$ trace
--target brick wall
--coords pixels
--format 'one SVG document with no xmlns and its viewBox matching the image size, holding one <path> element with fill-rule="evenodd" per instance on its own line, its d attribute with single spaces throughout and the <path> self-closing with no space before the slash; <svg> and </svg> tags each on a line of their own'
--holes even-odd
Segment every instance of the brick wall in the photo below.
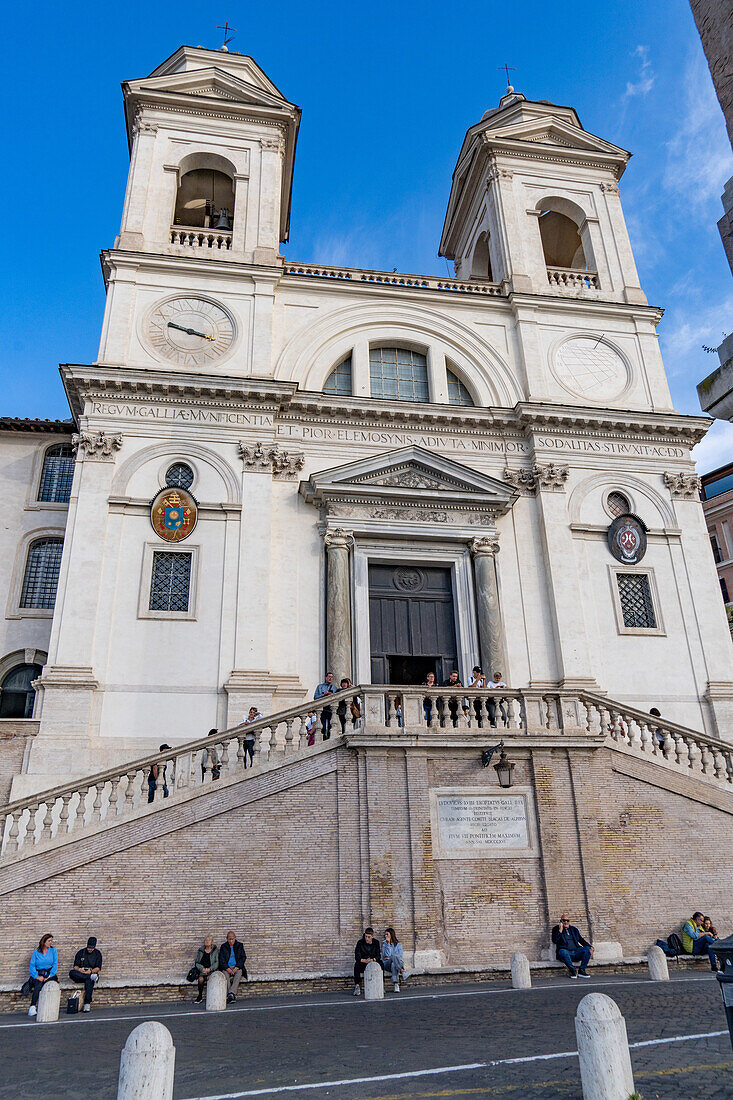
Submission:
<svg viewBox="0 0 733 1100">
<path fill-rule="evenodd" d="M 515 751 L 515 784 L 532 788 L 537 809 L 540 855 L 521 859 L 435 859 L 430 826 L 429 791 L 436 787 L 497 787 L 493 769 L 482 769 L 475 750 L 393 748 L 356 752 L 341 748 L 200 797 L 179 811 L 174 804 L 134 823 L 77 842 L 79 866 L 60 871 L 60 850 L 30 860 L 45 868 L 45 879 L 16 889 L 22 863 L 0 874 L 0 983 L 22 981 L 30 951 L 45 930 L 55 932 L 64 970 L 88 935 L 96 933 L 106 957 L 105 975 L 115 979 L 183 977 L 203 936 L 210 931 L 220 943 L 231 926 L 245 939 L 252 976 L 348 972 L 355 940 L 368 920 L 379 929 L 393 922 L 407 948 L 441 948 L 448 964 L 481 966 L 505 962 L 516 948 L 537 959 L 548 941 L 548 922 L 567 906 L 581 928 L 591 927 L 597 940 L 618 940 L 635 955 L 698 908 L 711 914 L 724 935 L 733 927 L 733 885 L 727 860 L 718 856 L 733 844 L 733 800 L 727 792 L 607 749 Z M 166 835 L 153 835 L 155 825 L 171 821 L 180 812 L 181 825 Z"/>
</svg>

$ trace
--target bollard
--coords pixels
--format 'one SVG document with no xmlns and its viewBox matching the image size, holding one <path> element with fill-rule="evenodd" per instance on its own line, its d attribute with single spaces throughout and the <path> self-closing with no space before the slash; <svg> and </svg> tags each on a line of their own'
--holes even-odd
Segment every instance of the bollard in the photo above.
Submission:
<svg viewBox="0 0 733 1100">
<path fill-rule="evenodd" d="M 635 1092 L 625 1021 L 616 1003 L 606 995 L 599 993 L 591 993 L 583 998 L 578 1007 L 575 1022 L 581 1077 L 583 1100 L 627 1100 Z"/>
<path fill-rule="evenodd" d="M 39 995 L 37 1006 L 37 1014 L 36 1018 L 38 1023 L 46 1023 L 57 1022 L 59 1017 L 61 990 L 58 981 L 52 980 L 47 980 L 43 985 Z"/>
<path fill-rule="evenodd" d="M 205 1005 L 206 1011 L 224 1011 L 226 1007 L 228 985 L 227 978 L 224 972 L 220 971 L 216 971 L 209 975 L 206 988 L 206 1001 Z"/>
<path fill-rule="evenodd" d="M 658 945 L 649 947 L 647 956 L 650 980 L 655 981 L 669 981 L 669 973 L 667 959 L 662 949 Z"/>
<path fill-rule="evenodd" d="M 371 960 L 367 965 L 364 972 L 364 986 L 365 1000 L 384 999 L 384 981 L 382 968 L 376 960 Z"/>
<path fill-rule="evenodd" d="M 531 988 L 531 978 L 529 961 L 523 953 L 519 952 L 515 952 L 511 958 L 511 974 L 513 987 L 519 989 L 527 989 Z"/>
<path fill-rule="evenodd" d="M 138 1026 L 129 1035 L 121 1055 L 117 1100 L 172 1100 L 174 1083 L 175 1049 L 171 1035 L 167 1028 L 159 1022 L 149 1021 Z"/>
</svg>

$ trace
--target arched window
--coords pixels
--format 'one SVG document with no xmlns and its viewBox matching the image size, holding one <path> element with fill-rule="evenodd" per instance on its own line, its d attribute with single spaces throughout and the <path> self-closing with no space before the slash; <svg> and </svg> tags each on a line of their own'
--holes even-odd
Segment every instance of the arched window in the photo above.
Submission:
<svg viewBox="0 0 733 1100">
<path fill-rule="evenodd" d="M 484 232 L 479 237 L 474 250 L 472 261 L 471 278 L 485 279 L 489 280 L 493 280 L 489 248 L 489 241 L 488 234 Z"/>
<path fill-rule="evenodd" d="M 352 395 L 352 366 L 351 357 L 349 356 L 334 368 L 324 383 L 323 390 L 324 393 L 346 396 Z"/>
<path fill-rule="evenodd" d="M 11 669 L 4 678 L 0 687 L 0 718 L 32 718 L 35 697 L 35 691 L 31 683 L 42 673 L 42 666 L 37 664 L 23 664 Z"/>
<path fill-rule="evenodd" d="M 392 347 L 370 348 L 370 388 L 371 396 L 401 400 L 425 402 L 429 401 L 429 391 L 427 373 L 427 361 L 425 355 L 411 350 Z"/>
<path fill-rule="evenodd" d="M 54 609 L 63 545 L 63 538 L 45 537 L 32 542 L 28 551 L 20 602 L 20 608 L 39 609 Z"/>
<path fill-rule="evenodd" d="M 611 515 L 615 518 L 621 515 L 628 514 L 631 510 L 631 506 L 627 497 L 622 493 L 618 491 L 614 491 L 608 494 L 607 503 L 607 508 Z"/>
<path fill-rule="evenodd" d="M 181 462 L 176 462 L 167 470 L 165 481 L 167 487 L 171 487 L 180 488 L 188 490 L 194 482 L 194 474 L 192 469 L 188 464 Z"/>
<path fill-rule="evenodd" d="M 38 494 L 38 500 L 44 502 L 65 503 L 69 502 L 74 470 L 74 457 L 70 442 L 66 442 L 50 446 L 45 453 Z"/>
<path fill-rule="evenodd" d="M 447 376 L 448 398 L 449 404 L 463 406 L 473 406 L 474 402 L 469 391 L 462 381 L 448 368 L 446 372 Z"/>
<path fill-rule="evenodd" d="M 181 176 L 177 194 L 174 219 L 174 225 L 198 228 L 215 228 L 226 230 L 232 229 L 234 205 L 234 191 L 233 180 L 225 173 L 215 168 L 200 167 L 192 169 Z"/>
<path fill-rule="evenodd" d="M 587 270 L 586 258 L 577 224 L 568 216 L 554 209 L 547 208 L 540 211 L 539 224 L 542 244 L 546 266 L 579 270 Z"/>
</svg>

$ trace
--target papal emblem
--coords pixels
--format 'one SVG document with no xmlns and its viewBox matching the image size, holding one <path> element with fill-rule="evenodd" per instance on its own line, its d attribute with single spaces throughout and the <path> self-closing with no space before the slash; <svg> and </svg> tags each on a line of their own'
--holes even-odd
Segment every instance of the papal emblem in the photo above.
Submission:
<svg viewBox="0 0 733 1100">
<path fill-rule="evenodd" d="M 634 515 L 626 514 L 615 518 L 608 528 L 608 542 L 611 553 L 617 560 L 625 564 L 637 564 L 644 557 L 647 547 L 646 531 L 642 523 Z"/>
<path fill-rule="evenodd" d="M 177 542 L 186 538 L 195 528 L 197 520 L 197 506 L 193 497 L 185 489 L 168 487 L 162 490 L 154 499 L 151 506 L 151 523 L 156 533 L 164 540 L 170 542 Z"/>
</svg>

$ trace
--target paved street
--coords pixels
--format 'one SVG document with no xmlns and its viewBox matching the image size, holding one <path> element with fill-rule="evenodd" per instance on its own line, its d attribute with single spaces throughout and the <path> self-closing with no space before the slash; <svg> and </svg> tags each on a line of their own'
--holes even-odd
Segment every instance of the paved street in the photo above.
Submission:
<svg viewBox="0 0 733 1100">
<path fill-rule="evenodd" d="M 408 990 L 376 1003 L 335 994 L 242 1001 L 222 1014 L 209 1014 L 192 1005 L 97 1010 L 81 1017 L 64 1017 L 57 1026 L 39 1026 L 21 1015 L 0 1018 L 1 1099 L 84 1096 L 114 1100 L 121 1049 L 130 1030 L 144 1019 L 161 1020 L 171 1031 L 176 1047 L 176 1100 L 251 1096 L 351 1100 L 425 1100 L 429 1098 L 536 1097 L 546 1100 L 578 1100 L 581 1096 L 573 1019 L 579 1000 L 589 991 L 606 991 L 618 1004 L 626 1019 L 637 1088 L 645 1100 L 729 1100 L 733 1094 L 733 1056 L 717 984 L 708 973 L 653 984 L 638 977 L 609 976 L 581 984 L 554 977 L 537 982 L 532 991 L 515 991 L 500 983 Z"/>
</svg>

